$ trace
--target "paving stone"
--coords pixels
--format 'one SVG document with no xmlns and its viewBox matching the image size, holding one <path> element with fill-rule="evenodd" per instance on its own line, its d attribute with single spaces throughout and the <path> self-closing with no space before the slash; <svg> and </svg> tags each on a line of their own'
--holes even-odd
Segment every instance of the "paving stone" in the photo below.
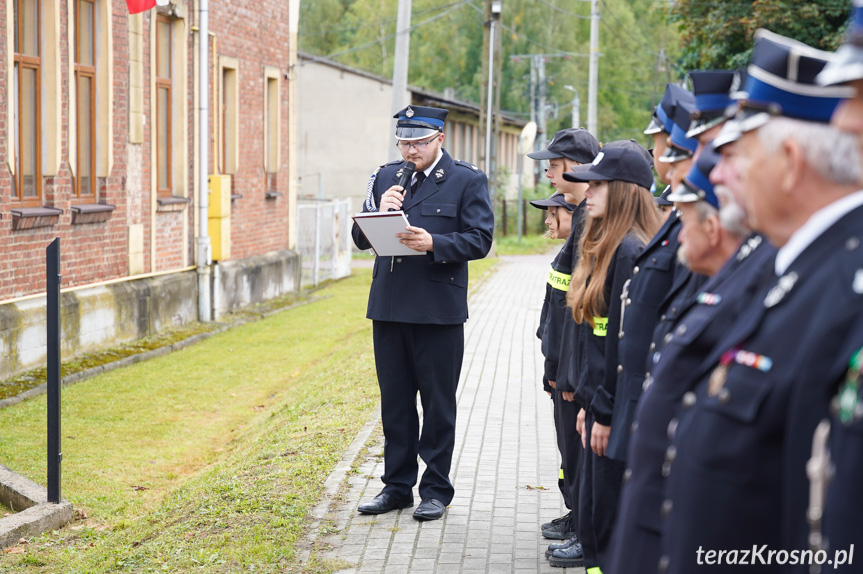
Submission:
<svg viewBox="0 0 863 574">
<path fill-rule="evenodd" d="M 539 533 L 539 524 L 566 513 L 557 485 L 559 457 L 554 439 L 552 405 L 540 386 L 542 359 L 535 333 L 544 294 L 544 278 L 553 255 L 502 257 L 496 270 L 470 298 L 470 316 L 465 329 L 465 357 L 457 395 L 459 410 L 456 423 L 456 439 L 451 477 L 457 492 L 442 520 L 422 523 L 412 520 L 412 508 L 373 517 L 357 514 L 356 505 L 374 497 L 381 489 L 383 440 L 378 419 L 368 443 L 369 457 L 358 461 L 361 473 L 348 477 L 344 504 L 329 511 L 345 535 L 327 540 L 333 548 L 319 555 L 322 559 L 339 557 L 358 566 L 342 572 L 455 573 L 463 572 L 500 574 L 529 573 L 580 574 L 584 569 L 553 569 L 542 555 L 548 543 Z M 420 474 L 426 466 L 420 461 Z"/>
</svg>

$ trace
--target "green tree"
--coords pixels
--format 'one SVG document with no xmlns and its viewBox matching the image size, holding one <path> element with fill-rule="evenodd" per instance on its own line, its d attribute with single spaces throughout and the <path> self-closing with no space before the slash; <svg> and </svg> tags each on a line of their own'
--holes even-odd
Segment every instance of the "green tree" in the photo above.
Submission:
<svg viewBox="0 0 863 574">
<path fill-rule="evenodd" d="M 834 51 L 841 43 L 850 9 L 850 3 L 846 0 L 757 0 L 753 2 L 742 2 L 738 0 L 714 0 L 707 2 L 700 0 L 678 0 L 670 10 L 670 21 L 677 24 L 682 35 L 683 49 L 680 64 L 687 69 L 731 69 L 745 66 L 751 56 L 755 31 L 762 28 L 790 37 L 809 45 L 827 51 Z"/>
<path fill-rule="evenodd" d="M 547 102 L 559 112 L 547 122 L 549 133 L 570 125 L 572 93 L 563 86 L 575 86 L 581 97 L 581 124 L 587 124 L 590 3 L 567 0 L 504 0 L 500 30 L 502 50 L 501 109 L 524 119 L 530 118 L 530 57 L 514 58 L 510 56 L 545 54 Z M 659 55 L 666 52 L 675 60 L 678 34 L 652 2 L 632 2 L 628 0 L 601 0 L 598 118 L 599 139 L 640 138 L 653 106 L 664 91 L 665 82 L 680 78 L 682 71 L 660 69 L 657 63 L 667 64 Z M 438 93 L 451 88 L 458 99 L 479 103 L 482 77 L 484 23 L 481 2 L 453 0 L 413 0 L 409 85 Z M 300 48 L 332 59 L 388 78 L 392 72 L 398 0 L 319 0 L 303 3 L 300 25 Z"/>
</svg>

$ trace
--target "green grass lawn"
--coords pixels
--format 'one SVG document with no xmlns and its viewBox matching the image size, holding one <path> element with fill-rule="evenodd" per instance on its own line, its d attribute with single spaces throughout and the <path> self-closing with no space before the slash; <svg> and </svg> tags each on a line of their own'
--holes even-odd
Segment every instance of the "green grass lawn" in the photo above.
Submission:
<svg viewBox="0 0 863 574">
<path fill-rule="evenodd" d="M 370 321 L 364 318 L 371 270 L 365 269 L 319 290 L 315 301 L 232 329 L 177 352 L 88 379 L 63 390 L 63 496 L 72 502 L 79 518 L 64 529 L 35 538 L 0 557 L 0 572 L 64 573 L 141 572 L 299 572 L 295 545 L 309 523 L 308 512 L 318 501 L 323 483 L 362 425 L 368 420 L 378 400 L 373 360 Z M 45 395 L 0 411 L 0 462 L 37 482 L 45 483 Z M 473 282 L 484 276 L 495 260 L 485 260 L 471 263 Z M 330 572 L 341 566 L 314 560 L 307 572 Z"/>
</svg>

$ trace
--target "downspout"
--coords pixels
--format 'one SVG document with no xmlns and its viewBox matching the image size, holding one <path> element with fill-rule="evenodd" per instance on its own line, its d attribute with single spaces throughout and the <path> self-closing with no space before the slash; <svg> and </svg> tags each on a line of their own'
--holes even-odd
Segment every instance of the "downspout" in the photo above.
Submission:
<svg viewBox="0 0 863 574">
<path fill-rule="evenodd" d="M 198 279 L 198 315 L 201 322 L 211 322 L 212 301 L 211 268 L 211 245 L 208 233 L 208 213 L 209 203 L 208 198 L 209 188 L 208 184 L 209 152 L 208 140 L 209 100 L 209 45 L 208 0 L 199 0 L 199 99 L 199 147 L 198 169 L 199 173 L 199 233 L 196 239 L 196 260 Z"/>
</svg>

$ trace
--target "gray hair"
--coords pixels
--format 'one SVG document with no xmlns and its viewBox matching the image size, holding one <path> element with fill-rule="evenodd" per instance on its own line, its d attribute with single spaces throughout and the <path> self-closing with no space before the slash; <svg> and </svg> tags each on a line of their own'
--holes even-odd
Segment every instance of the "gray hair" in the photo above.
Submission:
<svg viewBox="0 0 863 574">
<path fill-rule="evenodd" d="M 743 239 L 751 233 L 751 229 L 746 224 L 746 214 L 743 208 L 738 204 L 730 190 L 725 185 L 716 185 L 714 189 L 717 196 L 721 199 L 719 213 L 720 222 L 723 228 L 739 239 Z"/>
<path fill-rule="evenodd" d="M 758 130 L 759 140 L 767 153 L 775 153 L 786 139 L 792 138 L 801 146 L 807 163 L 824 179 L 839 185 L 857 184 L 861 178 L 860 155 L 860 141 L 857 135 L 841 131 L 827 124 L 804 121 L 783 117 L 775 117 Z"/>
</svg>

